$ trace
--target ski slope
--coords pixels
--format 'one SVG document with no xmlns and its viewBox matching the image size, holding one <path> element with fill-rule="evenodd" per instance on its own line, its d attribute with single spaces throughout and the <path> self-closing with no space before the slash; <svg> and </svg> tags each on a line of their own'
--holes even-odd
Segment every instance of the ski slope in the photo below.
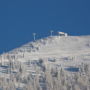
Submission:
<svg viewBox="0 0 90 90">
<path fill-rule="evenodd" d="M 61 76 L 63 77 L 66 83 L 67 84 L 68 84 L 67 82 L 71 83 L 70 85 L 78 85 L 72 80 L 75 80 L 71 78 L 75 77 L 77 77 L 73 75 L 78 75 L 83 81 L 83 75 L 85 75 L 87 79 L 85 85 L 83 84 L 81 85 L 81 79 L 78 83 L 80 83 L 80 85 L 77 87 L 81 88 L 81 89 L 73 89 L 76 90 L 82 90 L 82 88 L 82 87 L 86 87 L 87 88 L 89 84 L 86 84 L 89 79 L 90 73 L 90 36 L 66 36 L 68 37 L 62 36 L 52 36 L 44 38 L 34 41 L 33 41 L 21 46 L 1 55 L 0 56 L 0 65 L 1 63 L 0 70 L 0 77 L 10 79 L 13 74 L 13 77 L 15 78 L 11 78 L 17 80 L 18 77 L 26 80 L 27 82 L 28 78 L 27 80 L 28 76 L 30 79 L 32 75 L 33 76 L 37 77 L 35 78 L 39 80 L 42 75 L 45 79 L 46 77 L 47 82 L 51 84 L 52 80 L 51 78 L 51 82 L 48 82 L 47 76 L 48 73 L 50 78 L 51 77 L 50 74 L 53 78 L 53 74 L 51 73 L 52 69 L 54 70 L 53 73 L 55 73 L 63 70 L 64 76 L 64 78 L 62 74 Z M 28 85 L 30 82 L 26 83 L 21 80 L 22 81 L 15 81 L 14 84 L 15 87 L 19 89 L 19 88 L 29 87 L 31 85 Z M 37 82 L 39 87 L 43 89 L 40 89 L 41 90 L 60 90 L 58 89 L 44 89 L 41 87 L 47 88 L 45 87 L 49 88 L 51 87 L 47 87 L 46 82 L 42 81 L 38 82 Z M 34 78 L 31 82 L 35 83 L 34 82 Z M 33 89 L 30 90 L 38 90 L 35 88 Z M 67 78 L 71 80 L 71 81 L 65 79 Z M 21 90 L 28 90 L 26 89 L 20 89 Z M 63 86 L 63 88 L 68 86 L 66 85 L 67 86 Z M 68 90 L 66 89 L 60 89 L 63 90 Z M 64 82 L 61 80 L 60 78 L 61 82 Z M 22 71 L 22 73 L 19 72 Z M 57 81 L 58 83 L 60 82 L 58 81 Z M 71 82 L 73 82 L 73 84 L 72 84 Z M 45 69 L 46 71 L 43 70 Z M 87 90 L 85 89 L 84 89 L 83 90 Z M 35 87 L 37 86 L 33 86 Z M 59 86 L 58 88 L 60 88 Z M 71 90 L 70 88 L 69 90 Z M 38 77 L 40 78 L 37 78 Z"/>
<path fill-rule="evenodd" d="M 11 52 L 15 52 L 13 53 L 17 52 L 18 54 L 18 55 L 22 53 L 26 54 L 25 55 L 25 57 L 28 57 L 32 59 L 44 58 L 47 57 L 45 58 L 52 57 L 59 57 L 73 55 L 79 55 L 88 54 L 90 50 L 90 36 L 70 36 L 66 37 L 62 36 L 63 37 L 57 36 L 51 36 L 53 37 L 49 37 L 42 39 L 38 40 L 34 42 L 30 42 L 22 46 L 21 47 L 11 51 Z M 21 53 L 20 51 L 21 49 Z"/>
</svg>

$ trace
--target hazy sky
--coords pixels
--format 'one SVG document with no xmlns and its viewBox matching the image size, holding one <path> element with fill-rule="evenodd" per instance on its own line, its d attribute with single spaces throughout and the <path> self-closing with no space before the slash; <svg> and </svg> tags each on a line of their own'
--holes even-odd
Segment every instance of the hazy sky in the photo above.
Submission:
<svg viewBox="0 0 90 90">
<path fill-rule="evenodd" d="M 19 46 L 32 40 L 32 33 L 35 32 L 38 34 L 37 38 L 48 36 L 50 30 L 54 30 L 56 35 L 57 33 L 57 31 L 63 31 L 68 33 L 71 35 L 90 35 L 90 0 L 0 0 L 0 53 L 7 51 L 8 51 Z"/>
</svg>

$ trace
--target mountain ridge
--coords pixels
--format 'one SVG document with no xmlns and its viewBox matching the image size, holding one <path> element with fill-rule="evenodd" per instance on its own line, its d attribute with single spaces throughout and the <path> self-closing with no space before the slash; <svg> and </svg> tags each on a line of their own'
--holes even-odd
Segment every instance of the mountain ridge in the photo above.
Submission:
<svg viewBox="0 0 90 90">
<path fill-rule="evenodd" d="M 19 48 L 17 48 L 9 52 L 5 53 L 0 56 L 0 75 L 1 81 L 0 86 L 7 87 L 12 88 L 7 90 L 11 90 L 52 90 L 90 90 L 90 86 L 89 88 L 90 82 L 90 36 L 66 36 L 68 37 L 62 36 L 51 36 L 53 37 L 49 37 L 42 39 L 40 39 L 32 42 L 26 43 L 28 44 L 23 45 Z M 8 79 L 10 84 L 8 86 Z M 3 90 L 2 87 L 0 87 L 2 90 Z M 55 85 L 55 88 L 51 88 L 54 87 Z M 37 88 L 38 86 L 39 88 L 39 89 Z"/>
<path fill-rule="evenodd" d="M 9 53 L 7 54 L 15 54 L 15 52 L 17 56 L 23 54 L 24 54 L 24 56 L 28 57 L 29 55 L 29 58 L 37 57 L 38 58 L 42 58 L 46 56 L 47 57 L 57 57 L 61 56 L 60 57 L 64 55 L 65 53 L 65 55 L 74 54 L 76 55 L 77 53 L 81 54 L 86 53 L 90 51 L 90 37 L 89 35 L 87 36 L 66 36 L 68 37 L 62 36 L 50 36 L 45 38 L 30 42 L 26 44 L 22 45 L 22 46 L 12 50 L 9 52 L 5 53 L 5 54 Z"/>
</svg>

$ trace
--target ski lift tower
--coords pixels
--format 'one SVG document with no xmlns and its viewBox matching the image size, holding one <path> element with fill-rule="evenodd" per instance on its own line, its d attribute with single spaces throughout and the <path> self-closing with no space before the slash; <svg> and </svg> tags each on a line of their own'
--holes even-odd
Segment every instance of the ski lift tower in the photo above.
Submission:
<svg viewBox="0 0 90 90">
<path fill-rule="evenodd" d="M 36 33 L 33 33 L 33 39 L 35 42 L 36 38 Z"/>
<path fill-rule="evenodd" d="M 52 30 L 50 32 L 51 34 L 51 38 L 52 36 L 54 31 Z"/>
</svg>

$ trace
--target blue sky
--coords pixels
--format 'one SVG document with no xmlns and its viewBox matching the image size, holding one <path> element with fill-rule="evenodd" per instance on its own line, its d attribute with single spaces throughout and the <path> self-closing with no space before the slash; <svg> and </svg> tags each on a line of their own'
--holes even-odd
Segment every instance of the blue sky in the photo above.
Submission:
<svg viewBox="0 0 90 90">
<path fill-rule="evenodd" d="M 37 33 L 37 38 L 39 38 L 44 37 L 49 35 L 49 31 L 52 30 L 54 30 L 56 35 L 57 30 L 58 31 L 61 31 L 69 33 L 71 35 L 90 35 L 90 0 L 0 0 L 0 53 L 8 51 L 13 49 L 14 48 L 21 46 L 21 45 L 26 43 L 30 41 L 32 41 L 32 33 L 35 32 Z"/>
</svg>

